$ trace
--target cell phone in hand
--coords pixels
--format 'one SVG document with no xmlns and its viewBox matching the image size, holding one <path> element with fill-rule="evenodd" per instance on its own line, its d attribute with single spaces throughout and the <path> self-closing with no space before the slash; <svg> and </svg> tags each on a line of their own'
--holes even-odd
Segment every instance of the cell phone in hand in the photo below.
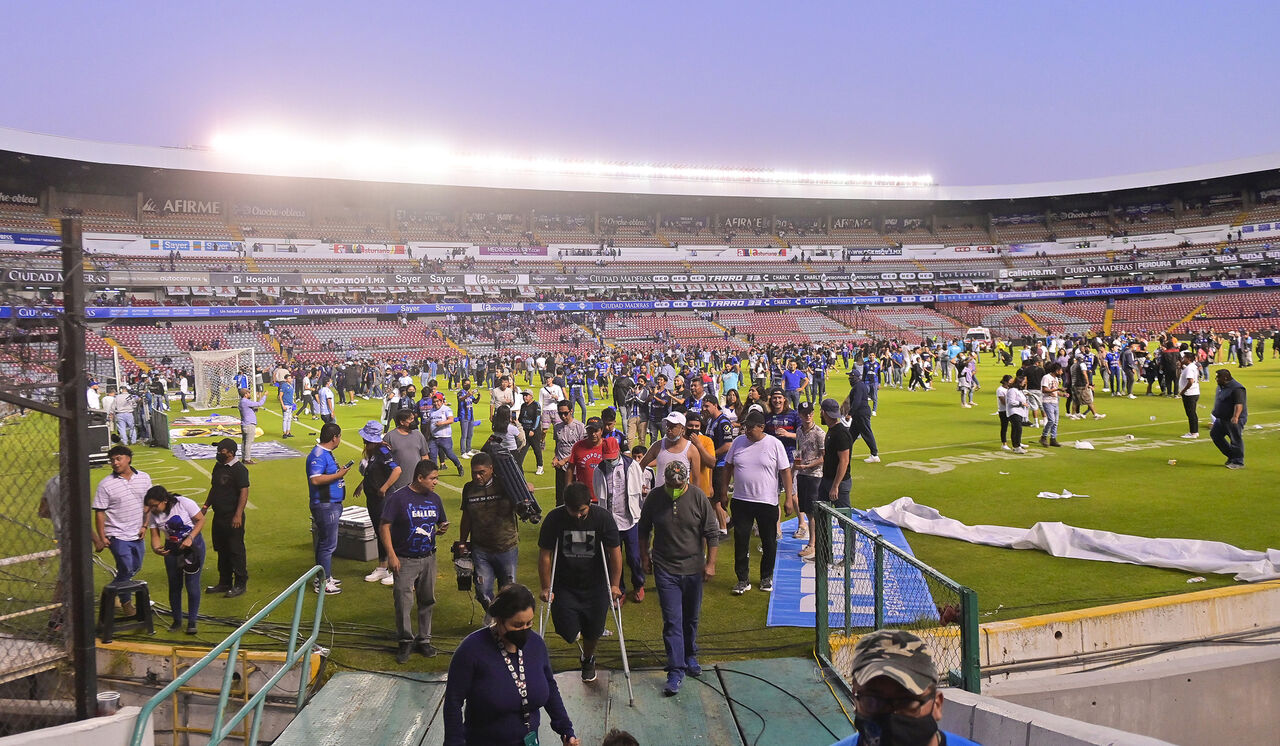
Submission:
<svg viewBox="0 0 1280 746">
<path fill-rule="evenodd" d="M 344 465 L 343 469 L 348 469 L 352 467 L 355 462 L 353 461 L 355 460 L 350 460 Z"/>
</svg>

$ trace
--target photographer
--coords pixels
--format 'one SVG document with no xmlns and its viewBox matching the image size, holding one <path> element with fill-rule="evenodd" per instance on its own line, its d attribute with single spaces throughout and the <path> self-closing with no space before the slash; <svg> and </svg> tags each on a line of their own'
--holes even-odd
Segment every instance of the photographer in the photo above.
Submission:
<svg viewBox="0 0 1280 746">
<path fill-rule="evenodd" d="M 164 558 L 169 587 L 169 602 L 173 618 L 169 631 L 176 631 L 182 627 L 182 593 L 185 585 L 188 602 L 186 634 L 193 635 L 197 633 L 197 620 L 201 596 L 201 572 L 206 552 L 206 544 L 200 534 L 204 524 L 204 516 L 200 508 L 194 501 L 170 492 L 163 486 L 157 485 L 149 489 L 144 498 L 153 551 Z"/>
</svg>

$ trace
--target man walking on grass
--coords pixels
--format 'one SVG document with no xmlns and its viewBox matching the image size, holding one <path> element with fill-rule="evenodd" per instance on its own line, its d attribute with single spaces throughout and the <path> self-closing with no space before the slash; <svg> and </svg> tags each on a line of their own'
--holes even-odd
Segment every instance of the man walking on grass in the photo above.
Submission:
<svg viewBox="0 0 1280 746">
<path fill-rule="evenodd" d="M 729 483 L 735 486 L 731 507 L 735 548 L 735 573 L 738 581 L 731 592 L 740 597 L 752 588 L 749 578 L 749 555 L 753 523 L 757 527 L 763 552 L 760 569 L 760 591 L 771 592 L 773 585 L 772 573 L 776 559 L 779 512 L 779 484 L 785 493 L 785 510 L 788 515 L 797 511 L 798 504 L 789 457 L 781 441 L 765 433 L 765 417 L 753 411 L 745 420 L 743 426 L 744 433 L 736 438 L 725 458 Z"/>
</svg>

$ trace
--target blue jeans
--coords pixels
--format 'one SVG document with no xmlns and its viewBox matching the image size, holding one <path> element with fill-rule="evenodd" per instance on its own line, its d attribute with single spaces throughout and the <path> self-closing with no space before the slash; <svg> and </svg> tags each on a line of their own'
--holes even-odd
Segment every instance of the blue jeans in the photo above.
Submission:
<svg viewBox="0 0 1280 746">
<path fill-rule="evenodd" d="M 122 413 L 115 414 L 116 430 L 122 444 L 126 445 L 130 445 L 136 442 L 136 438 L 134 417 L 133 413 Z"/>
<path fill-rule="evenodd" d="M 436 437 L 431 439 L 433 458 L 436 462 L 438 466 L 443 466 L 445 456 L 455 465 L 460 475 L 463 470 L 459 460 L 453 449 L 452 436 L 448 437 Z"/>
<path fill-rule="evenodd" d="M 646 578 L 646 575 L 640 555 L 639 546 L 639 536 L 638 525 L 634 525 L 628 530 L 619 532 L 623 550 L 628 567 L 630 571 L 633 590 L 643 589 Z M 624 582 L 622 590 L 626 590 Z"/>
<path fill-rule="evenodd" d="M 326 578 L 332 578 L 331 562 L 333 553 L 337 548 L 339 520 L 343 507 L 342 502 L 331 502 L 329 503 L 315 503 L 311 505 L 311 511 L 313 527 L 313 542 L 315 554 L 315 563 L 323 568 Z"/>
<path fill-rule="evenodd" d="M 469 412 L 464 418 L 459 420 L 460 428 L 460 437 L 459 450 L 463 453 L 468 453 L 474 450 L 472 445 L 474 425 L 474 420 Z"/>
<path fill-rule="evenodd" d="M 700 574 L 688 575 L 679 575 L 668 572 L 658 567 L 654 567 L 655 579 L 663 621 L 663 636 L 667 659 L 664 669 L 682 681 L 686 668 L 696 664 L 697 644 L 696 640 L 703 589 L 703 579 Z"/>
<path fill-rule="evenodd" d="M 872 407 L 872 411 L 874 412 L 878 411 L 878 407 L 879 383 L 868 386 L 868 397 Z"/>
<path fill-rule="evenodd" d="M 1060 410 L 1059 405 L 1055 402 L 1051 404 L 1047 401 L 1041 404 L 1047 420 L 1042 432 L 1042 437 L 1048 438 L 1056 440 L 1058 433 L 1058 427 L 1060 419 Z"/>
<path fill-rule="evenodd" d="M 515 581 L 518 556 L 518 546 L 504 552 L 491 552 L 480 549 L 472 545 L 474 591 L 477 599 L 486 611 L 486 616 L 490 604 L 498 589 Z"/>
<path fill-rule="evenodd" d="M 587 419 L 586 409 L 587 405 L 584 399 L 583 394 L 582 387 L 578 386 L 571 387 L 570 401 L 571 409 L 575 403 L 582 409 L 581 422 Z"/>
<path fill-rule="evenodd" d="M 113 582 L 121 582 L 130 580 L 140 570 L 145 552 L 144 542 L 140 539 L 136 540 L 127 540 L 111 537 L 109 541 L 109 548 L 116 562 L 116 575 Z M 127 603 L 131 601 L 132 595 L 119 596 L 122 603 Z"/>
<path fill-rule="evenodd" d="M 1210 436 L 1213 442 L 1223 455 L 1227 457 L 1228 463 L 1244 464 L 1244 454 L 1243 431 L 1248 417 L 1242 417 L 1238 424 L 1232 424 L 1228 418 L 1221 418 L 1213 422 L 1210 431 Z"/>
<path fill-rule="evenodd" d="M 198 615 L 201 597 L 201 574 L 206 554 L 206 545 L 202 536 L 197 535 L 190 549 L 190 555 L 198 564 L 198 570 L 192 574 L 183 571 L 184 557 L 180 554 L 169 554 L 164 557 L 169 593 L 169 602 L 174 623 L 180 623 L 183 617 L 182 608 L 182 595 L 185 587 L 188 604 L 186 616 L 189 625 L 194 625 Z"/>
</svg>

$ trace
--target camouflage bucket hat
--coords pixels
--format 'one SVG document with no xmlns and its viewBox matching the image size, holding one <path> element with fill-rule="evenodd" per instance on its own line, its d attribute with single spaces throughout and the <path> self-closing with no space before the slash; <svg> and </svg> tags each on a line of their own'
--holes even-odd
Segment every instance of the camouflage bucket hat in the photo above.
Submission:
<svg viewBox="0 0 1280 746">
<path fill-rule="evenodd" d="M 909 632 L 897 630 L 878 630 L 862 637 L 855 647 L 851 672 L 854 680 L 860 687 L 878 676 L 885 676 L 900 684 L 913 694 L 922 695 L 938 681 L 935 663 L 923 640 Z"/>
</svg>

